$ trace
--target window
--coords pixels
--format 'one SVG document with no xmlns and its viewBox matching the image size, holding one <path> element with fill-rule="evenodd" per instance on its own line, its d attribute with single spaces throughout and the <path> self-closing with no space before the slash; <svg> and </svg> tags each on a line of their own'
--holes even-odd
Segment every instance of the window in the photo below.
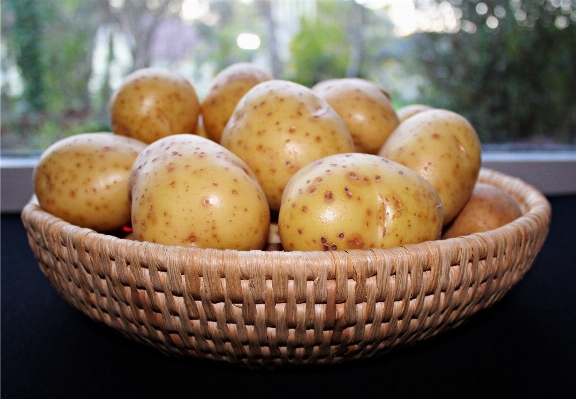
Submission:
<svg viewBox="0 0 576 399">
<path fill-rule="evenodd" d="M 362 77 L 379 83 L 391 94 L 396 107 L 414 103 L 423 103 L 456 111 L 467 117 L 476 128 L 484 144 L 488 162 L 500 167 L 521 161 L 540 166 L 544 157 L 564 170 L 574 164 L 576 136 L 576 75 L 572 72 L 576 59 L 576 2 L 572 0 L 345 0 L 338 1 L 282 0 L 74 0 L 63 2 L 56 0 L 5 0 L 2 12 L 1 88 L 2 104 L 2 178 L 14 171 L 21 157 L 35 157 L 50 144 L 60 138 L 80 132 L 109 130 L 107 101 L 123 77 L 132 70 L 151 65 L 179 69 L 193 82 L 201 99 L 213 74 L 234 62 L 249 61 L 262 65 L 278 78 L 292 80 L 308 86 L 326 78 L 352 76 Z M 557 184 L 570 191 L 571 181 Z"/>
</svg>

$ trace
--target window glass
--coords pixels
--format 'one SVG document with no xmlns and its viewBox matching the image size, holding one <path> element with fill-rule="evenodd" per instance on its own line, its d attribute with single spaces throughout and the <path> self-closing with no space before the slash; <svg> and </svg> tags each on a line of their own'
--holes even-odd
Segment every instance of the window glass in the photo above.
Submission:
<svg viewBox="0 0 576 399">
<path fill-rule="evenodd" d="M 147 66 L 160 66 L 179 70 L 192 80 L 201 99 L 214 74 L 236 61 L 251 61 L 268 69 L 277 79 L 288 79 L 309 86 L 328 78 L 355 76 L 375 81 L 390 93 L 396 107 L 417 103 L 454 110 L 467 117 L 476 128 L 484 144 L 521 148 L 576 145 L 576 0 L 360 0 L 322 1 L 300 0 L 210 0 L 2 0 L 1 72 L 2 151 L 14 153 L 40 152 L 57 139 L 76 133 L 109 130 L 108 99 L 128 72 Z"/>
</svg>

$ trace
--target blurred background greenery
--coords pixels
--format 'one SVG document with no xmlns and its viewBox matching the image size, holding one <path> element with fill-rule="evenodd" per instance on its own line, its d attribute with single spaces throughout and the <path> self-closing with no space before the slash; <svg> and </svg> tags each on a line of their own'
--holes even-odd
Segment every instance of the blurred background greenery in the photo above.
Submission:
<svg viewBox="0 0 576 399">
<path fill-rule="evenodd" d="M 475 126 L 483 143 L 525 147 L 576 144 L 576 0 L 343 0 L 337 1 L 281 0 L 2 0 L 1 54 L 1 145 L 3 154 L 39 152 L 59 138 L 83 132 L 108 130 L 108 99 L 127 73 L 146 66 L 160 66 L 179 70 L 191 80 L 202 99 L 213 75 L 234 62 L 251 61 L 266 67 L 276 78 L 293 80 L 309 87 L 324 79 L 350 76 L 361 77 L 378 83 L 390 93 L 396 107 L 414 103 L 422 103 L 459 112 Z"/>
</svg>

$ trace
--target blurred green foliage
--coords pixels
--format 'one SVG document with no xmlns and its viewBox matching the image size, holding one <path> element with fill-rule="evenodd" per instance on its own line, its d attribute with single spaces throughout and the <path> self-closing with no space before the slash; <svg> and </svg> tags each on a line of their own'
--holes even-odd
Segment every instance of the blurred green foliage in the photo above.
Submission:
<svg viewBox="0 0 576 399">
<path fill-rule="evenodd" d="M 195 60 L 200 63 L 204 63 L 213 62 L 215 70 L 219 71 L 234 63 L 241 62 L 252 62 L 255 55 L 254 51 L 240 49 L 237 44 L 237 38 L 239 34 L 246 33 L 248 27 L 250 33 L 257 34 L 261 39 L 265 37 L 264 22 L 260 16 L 256 7 L 245 7 L 242 3 L 226 0 L 216 0 L 211 3 L 212 11 L 219 16 L 215 22 L 207 23 L 201 20 L 194 21 L 194 25 L 204 39 L 204 43 L 201 43 L 202 48 L 195 54 Z M 245 21 L 250 21 L 248 25 Z"/>
<path fill-rule="evenodd" d="M 205 85 L 208 78 L 199 72 L 206 66 L 215 73 L 238 61 L 270 62 L 282 58 L 283 65 L 275 65 L 276 78 L 292 80 L 309 87 L 325 79 L 355 76 L 373 80 L 391 93 L 395 107 L 418 102 L 459 112 L 472 122 L 484 143 L 527 142 L 576 143 L 576 4 L 546 0 L 482 0 L 488 12 L 477 12 L 478 0 L 449 0 L 441 3 L 456 7 L 466 28 L 455 33 L 420 32 L 406 37 L 395 37 L 392 24 L 383 9 L 371 9 L 351 0 L 317 1 L 314 14 L 300 13 L 289 22 L 295 25 L 272 40 L 268 32 L 288 21 L 284 15 L 271 13 L 267 0 L 241 1 L 211 0 L 208 14 L 189 23 L 200 38 L 182 62 L 195 64 L 194 77 Z M 110 79 L 112 52 L 108 56 L 106 74 L 97 87 L 87 85 L 94 75 L 93 60 L 97 30 L 103 27 L 124 36 L 134 60 L 135 50 L 150 45 L 150 34 L 135 30 L 156 27 L 163 18 L 178 18 L 178 0 L 115 2 L 93 0 L 2 0 L 2 150 L 22 151 L 41 150 L 59 138 L 82 132 L 108 130 L 107 107 L 112 88 Z M 263 43 L 258 50 L 241 50 L 236 43 L 237 35 L 246 32 L 258 34 Z M 13 66 L 17 69 L 22 83 L 22 91 L 7 79 Z M 417 10 L 440 4 L 439 0 L 415 0 Z M 287 43 L 286 32 L 290 32 L 288 56 L 273 47 L 273 43 Z M 496 13 L 498 26 L 489 28 L 486 21 Z M 137 58 L 151 61 L 148 47 Z M 144 12 L 153 5 L 148 23 Z M 115 50 L 115 44 L 109 39 L 108 50 Z M 136 9 L 144 14 L 133 15 Z"/>
<path fill-rule="evenodd" d="M 16 62 L 21 71 L 23 79 L 28 83 L 24 89 L 23 97 L 27 105 L 27 109 L 33 112 L 43 112 L 46 106 L 44 74 L 43 43 L 42 27 L 43 23 L 41 15 L 42 15 L 41 4 L 34 0 L 7 0 L 4 8 L 12 11 L 13 19 L 12 30 L 8 44 L 14 49 L 14 54 Z"/>
<path fill-rule="evenodd" d="M 51 143 L 61 138 L 84 131 L 109 130 L 106 121 L 99 120 L 88 90 L 88 84 L 92 71 L 92 53 L 95 35 L 99 20 L 91 3 L 75 0 L 6 0 L 2 5 L 2 41 L 8 47 L 7 56 L 13 56 L 21 74 L 24 86 L 22 95 L 8 95 L 6 84 L 2 88 L 2 148 L 24 153 L 44 149 Z"/>
<path fill-rule="evenodd" d="M 349 42 L 346 34 L 345 23 L 346 12 L 338 11 L 338 4 L 334 2 L 321 2 L 318 7 L 318 14 L 316 18 L 310 18 L 302 17 L 300 23 L 300 30 L 292 39 L 290 48 L 291 56 L 286 78 L 305 86 L 310 87 L 323 80 L 332 78 L 345 76 L 349 57 Z"/>
<path fill-rule="evenodd" d="M 576 143 L 576 37 L 576 23 L 560 29 L 554 23 L 559 13 L 544 6 L 537 0 L 523 0 L 524 8 L 534 17 L 531 26 L 522 26 L 509 8 L 504 18 L 499 18 L 497 28 L 488 28 L 485 23 L 489 15 L 479 15 L 475 9 L 477 2 L 472 0 L 464 0 L 461 6 L 462 19 L 472 22 L 478 27 L 473 34 L 461 30 L 455 34 L 437 33 L 419 33 L 411 37 L 414 42 L 415 70 L 427 78 L 428 84 L 422 87 L 417 101 L 437 107 L 451 109 L 467 117 L 477 130 L 483 142 L 488 143 L 528 141 L 539 142 Z M 492 0 L 484 2 L 492 9 L 499 5 L 501 1 Z"/>
</svg>

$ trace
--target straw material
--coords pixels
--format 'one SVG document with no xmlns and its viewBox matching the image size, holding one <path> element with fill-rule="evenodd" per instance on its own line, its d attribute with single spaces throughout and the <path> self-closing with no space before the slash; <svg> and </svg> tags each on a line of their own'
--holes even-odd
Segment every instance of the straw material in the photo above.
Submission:
<svg viewBox="0 0 576 399">
<path fill-rule="evenodd" d="M 522 217 L 496 230 L 453 239 L 428 242 L 387 249 L 321 252 L 229 251 L 166 246 L 117 238 L 72 225 L 41 210 L 33 199 L 23 210 L 22 218 L 28 233 L 30 244 L 42 271 L 63 298 L 90 317 L 107 325 L 138 341 L 152 346 L 167 354 L 191 356 L 253 367 L 272 367 L 291 364 L 330 364 L 377 355 L 399 346 L 416 342 L 456 326 L 478 311 L 493 304 L 515 285 L 530 268 L 546 237 L 551 217 L 551 208 L 545 197 L 533 187 L 515 178 L 482 168 L 479 180 L 503 188 L 518 201 L 524 213 Z"/>
</svg>

